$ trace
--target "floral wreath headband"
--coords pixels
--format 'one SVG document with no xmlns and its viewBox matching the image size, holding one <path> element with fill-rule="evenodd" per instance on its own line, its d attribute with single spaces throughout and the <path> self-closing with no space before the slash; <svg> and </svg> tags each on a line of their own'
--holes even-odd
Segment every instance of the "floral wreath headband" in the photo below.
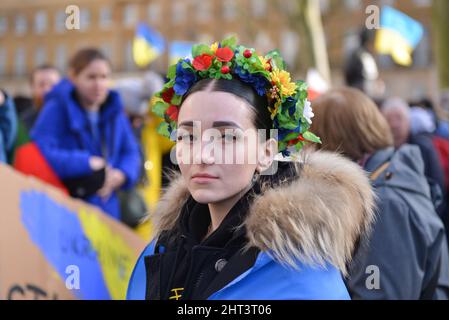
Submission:
<svg viewBox="0 0 449 320">
<path fill-rule="evenodd" d="M 307 84 L 302 81 L 292 82 L 290 74 L 285 70 L 285 64 L 278 51 L 271 51 L 265 56 L 258 55 L 254 49 L 238 45 L 235 36 L 209 46 L 202 44 L 192 46 L 193 61 L 187 58 L 181 59 L 169 68 L 167 76 L 168 80 L 161 91 L 157 93 L 153 108 L 154 113 L 165 120 L 157 129 L 158 133 L 169 138 L 177 128 L 177 121 L 179 110 L 183 97 L 196 82 L 206 78 L 231 80 L 236 78 L 252 86 L 259 96 L 267 96 L 270 105 L 267 107 L 273 121 L 273 129 L 278 129 L 278 148 L 284 157 L 288 157 L 293 150 L 299 152 L 307 142 L 316 143 L 321 143 L 321 139 L 309 131 L 314 115 L 312 111 L 311 104 L 308 100 Z"/>
</svg>

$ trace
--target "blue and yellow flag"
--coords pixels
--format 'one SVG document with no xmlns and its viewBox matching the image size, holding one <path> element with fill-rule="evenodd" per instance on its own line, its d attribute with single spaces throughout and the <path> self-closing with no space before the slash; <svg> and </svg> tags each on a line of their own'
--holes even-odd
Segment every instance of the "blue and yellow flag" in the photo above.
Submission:
<svg viewBox="0 0 449 320">
<path fill-rule="evenodd" d="M 381 28 L 377 31 L 375 45 L 377 52 L 381 54 L 390 54 L 395 62 L 404 66 L 409 66 L 413 64 L 412 53 L 423 37 L 424 31 L 422 24 L 403 13 L 389 6 L 384 6 L 382 9 L 380 25 L 381 23 Z"/>
<path fill-rule="evenodd" d="M 181 41 L 174 41 L 170 43 L 169 56 L 169 61 L 170 65 L 172 65 L 176 63 L 181 59 L 189 57 L 192 58 L 191 55 L 191 51 L 193 46 L 193 42 Z"/>
<path fill-rule="evenodd" d="M 165 43 L 164 39 L 158 32 L 154 30 L 144 23 L 139 23 L 137 26 L 133 42 L 133 46 L 132 50 L 133 54 L 133 58 L 137 66 L 142 68 L 147 66 L 163 53 L 165 48 Z"/>
</svg>

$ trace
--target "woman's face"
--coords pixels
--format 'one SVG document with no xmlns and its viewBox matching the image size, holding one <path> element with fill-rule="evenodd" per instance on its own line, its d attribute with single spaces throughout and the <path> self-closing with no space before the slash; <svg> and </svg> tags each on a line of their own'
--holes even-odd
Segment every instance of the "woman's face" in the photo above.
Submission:
<svg viewBox="0 0 449 320">
<path fill-rule="evenodd" d="M 192 94 L 184 102 L 179 112 L 178 121 L 176 156 L 182 173 L 192 197 L 199 203 L 216 203 L 230 199 L 247 190 L 256 171 L 262 172 L 270 167 L 276 151 L 273 147 L 277 143 L 273 139 L 265 142 L 257 137 L 257 130 L 254 125 L 252 110 L 246 101 L 230 93 L 201 91 Z"/>
<path fill-rule="evenodd" d="M 71 77 L 71 79 L 75 86 L 79 95 L 83 102 L 89 105 L 101 105 L 106 99 L 108 95 L 109 82 L 111 70 L 108 62 L 104 60 L 96 59 L 89 64 L 77 74 Z"/>
</svg>

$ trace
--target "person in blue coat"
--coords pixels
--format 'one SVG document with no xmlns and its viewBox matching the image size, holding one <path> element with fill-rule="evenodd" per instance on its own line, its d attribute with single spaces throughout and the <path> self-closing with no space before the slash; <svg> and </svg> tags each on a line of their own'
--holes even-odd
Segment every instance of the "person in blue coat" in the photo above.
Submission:
<svg viewBox="0 0 449 320">
<path fill-rule="evenodd" d="M 129 189 L 135 185 L 140 175 L 141 163 L 140 153 L 138 144 L 133 134 L 129 121 L 125 115 L 119 94 L 107 88 L 110 80 L 111 67 L 106 57 L 99 51 L 95 49 L 84 49 L 77 52 L 71 60 L 69 67 L 69 78 L 63 80 L 53 88 L 51 92 L 46 95 L 44 106 L 31 133 L 32 140 L 36 143 L 51 166 L 62 181 L 71 181 L 71 188 L 76 180 L 79 185 L 82 180 L 85 187 L 77 187 L 82 191 L 77 195 L 90 203 L 99 207 L 114 218 L 120 219 L 120 207 L 117 191 Z"/>
<path fill-rule="evenodd" d="M 273 74 L 262 71 L 269 66 L 256 64 L 257 60 L 250 60 L 255 50 L 240 47 L 234 48 L 231 41 L 210 47 L 217 56 L 210 57 L 203 45 L 204 54 L 197 53 L 192 65 L 188 58 L 177 63 L 176 74 L 170 71 L 169 80 L 159 97 L 168 104 L 164 118 L 176 137 L 176 158 L 181 173 L 174 175 L 153 216 L 155 237 L 139 258 L 130 280 L 127 295 L 127 299 L 172 300 L 210 300 L 326 299 L 330 300 L 350 299 L 343 278 L 357 240 L 363 237 L 373 219 L 373 193 L 368 179 L 358 165 L 334 153 L 308 151 L 302 155 L 289 156 L 281 141 L 288 140 L 290 146 L 297 144 L 300 150 L 304 139 L 299 132 L 312 139 L 312 133 L 306 134 L 308 121 L 313 117 L 308 101 L 303 99 L 307 94 L 305 87 L 286 82 L 288 73 L 277 70 Z M 285 95 L 285 107 L 277 106 L 283 117 L 272 116 L 270 109 L 277 104 L 276 99 L 267 100 L 267 93 L 276 91 L 272 85 Z M 281 123 L 277 124 L 282 133 L 288 132 L 285 137 L 272 137 L 268 133 L 278 119 Z M 242 71 L 238 66 L 245 61 L 254 62 L 255 73 Z M 229 62 L 221 72 L 232 78 L 214 75 L 222 61 Z M 165 108 L 160 100 L 155 106 L 157 113 Z M 297 131 L 300 122 L 304 127 Z M 280 68 L 280 57 L 276 56 Z"/>
<path fill-rule="evenodd" d="M 16 137 L 17 131 L 17 117 L 13 100 L 2 91 L 0 89 L 0 163 L 7 163 L 8 158 L 8 154 L 11 150 L 13 146 Z"/>
</svg>

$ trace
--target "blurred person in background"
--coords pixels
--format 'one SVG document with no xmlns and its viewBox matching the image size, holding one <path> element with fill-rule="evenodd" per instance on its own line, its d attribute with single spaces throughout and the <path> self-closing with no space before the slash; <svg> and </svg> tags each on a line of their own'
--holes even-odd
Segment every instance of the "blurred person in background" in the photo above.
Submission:
<svg viewBox="0 0 449 320">
<path fill-rule="evenodd" d="M 11 151 L 13 144 L 15 140 L 17 128 L 17 118 L 14 104 L 12 99 L 4 92 L 0 89 L 0 163 L 8 163 L 8 156 Z"/>
<path fill-rule="evenodd" d="M 394 144 L 395 148 L 399 148 L 405 144 L 410 144 L 418 146 L 421 152 L 422 158 L 424 162 L 424 171 L 431 188 L 432 193 L 435 198 L 440 198 L 440 204 L 437 209 L 440 216 L 443 215 L 445 209 L 444 196 L 446 193 L 446 181 L 443 168 L 437 150 L 433 144 L 432 137 L 426 133 L 419 133 L 413 134 L 412 126 L 416 125 L 411 123 L 410 107 L 406 101 L 398 97 L 394 97 L 386 100 L 381 107 L 381 111 L 388 123 L 393 134 Z"/>
<path fill-rule="evenodd" d="M 128 120 L 123 110 L 123 106 L 119 95 L 108 88 L 111 74 L 111 66 L 108 60 L 98 49 L 88 48 L 78 51 L 69 62 L 69 79 L 65 79 L 55 86 L 46 97 L 45 103 L 31 134 L 32 138 L 58 176 L 68 188 L 71 195 L 83 199 L 92 204 L 96 205 L 115 218 L 120 219 L 120 207 L 117 191 L 121 189 L 129 189 L 134 186 L 140 175 L 141 162 L 138 144 L 135 138 Z"/>
<path fill-rule="evenodd" d="M 373 227 L 371 235 L 360 240 L 351 265 L 347 285 L 353 299 L 449 299 L 449 272 L 448 249 L 443 225 L 435 210 L 430 191 L 424 172 L 424 164 L 418 147 L 402 144 L 398 148 L 394 148 L 394 140 L 387 122 L 371 99 L 356 89 L 343 88 L 334 90 L 319 97 L 313 103 L 315 115 L 312 130 L 321 137 L 323 144 L 319 147 L 325 150 L 338 151 L 358 163 L 368 172 L 377 196 L 377 219 Z M 373 283 L 374 288 L 368 288 L 367 283 L 370 274 L 366 272 L 370 266 L 378 267 L 378 281 Z"/>
<path fill-rule="evenodd" d="M 436 131 L 438 124 L 438 117 L 435 112 L 431 101 L 427 99 L 423 99 L 422 101 L 412 103 L 412 105 L 417 105 L 410 109 L 411 131 L 413 135 L 425 135 L 432 140 L 433 145 L 437 151 L 445 176 L 446 186 L 446 190 L 449 190 L 449 140 L 444 137 L 438 135 Z M 439 213 L 441 216 L 445 225 L 447 238 L 449 239 L 449 205 L 448 207 L 449 199 L 449 195 L 447 191 L 443 196 L 443 206 Z"/>
<path fill-rule="evenodd" d="M 37 67 L 32 71 L 30 78 L 32 104 L 32 108 L 25 110 L 20 116 L 20 120 L 24 123 L 27 130 L 30 131 L 32 128 L 38 116 L 38 115 L 44 104 L 44 100 L 47 93 L 49 93 L 54 86 L 61 80 L 61 75 L 58 69 L 51 65 L 45 64 Z"/>
<path fill-rule="evenodd" d="M 359 44 L 357 48 L 350 53 L 345 62 L 344 71 L 345 81 L 348 86 L 356 88 L 364 92 L 371 97 L 377 98 L 383 95 L 385 88 L 384 82 L 380 80 L 378 66 L 373 54 L 374 50 L 373 45 L 375 33 L 371 30 L 364 28 L 359 32 Z"/>
<path fill-rule="evenodd" d="M 14 150 L 12 154 L 12 163 L 14 163 L 17 152 L 20 148 L 30 142 L 30 132 L 34 125 L 43 105 L 45 96 L 61 79 L 60 71 L 55 67 L 51 65 L 44 64 L 37 67 L 33 70 L 30 76 L 31 98 L 32 99 L 22 96 L 15 97 L 15 102 L 18 119 L 17 137 L 14 146 Z"/>
</svg>

